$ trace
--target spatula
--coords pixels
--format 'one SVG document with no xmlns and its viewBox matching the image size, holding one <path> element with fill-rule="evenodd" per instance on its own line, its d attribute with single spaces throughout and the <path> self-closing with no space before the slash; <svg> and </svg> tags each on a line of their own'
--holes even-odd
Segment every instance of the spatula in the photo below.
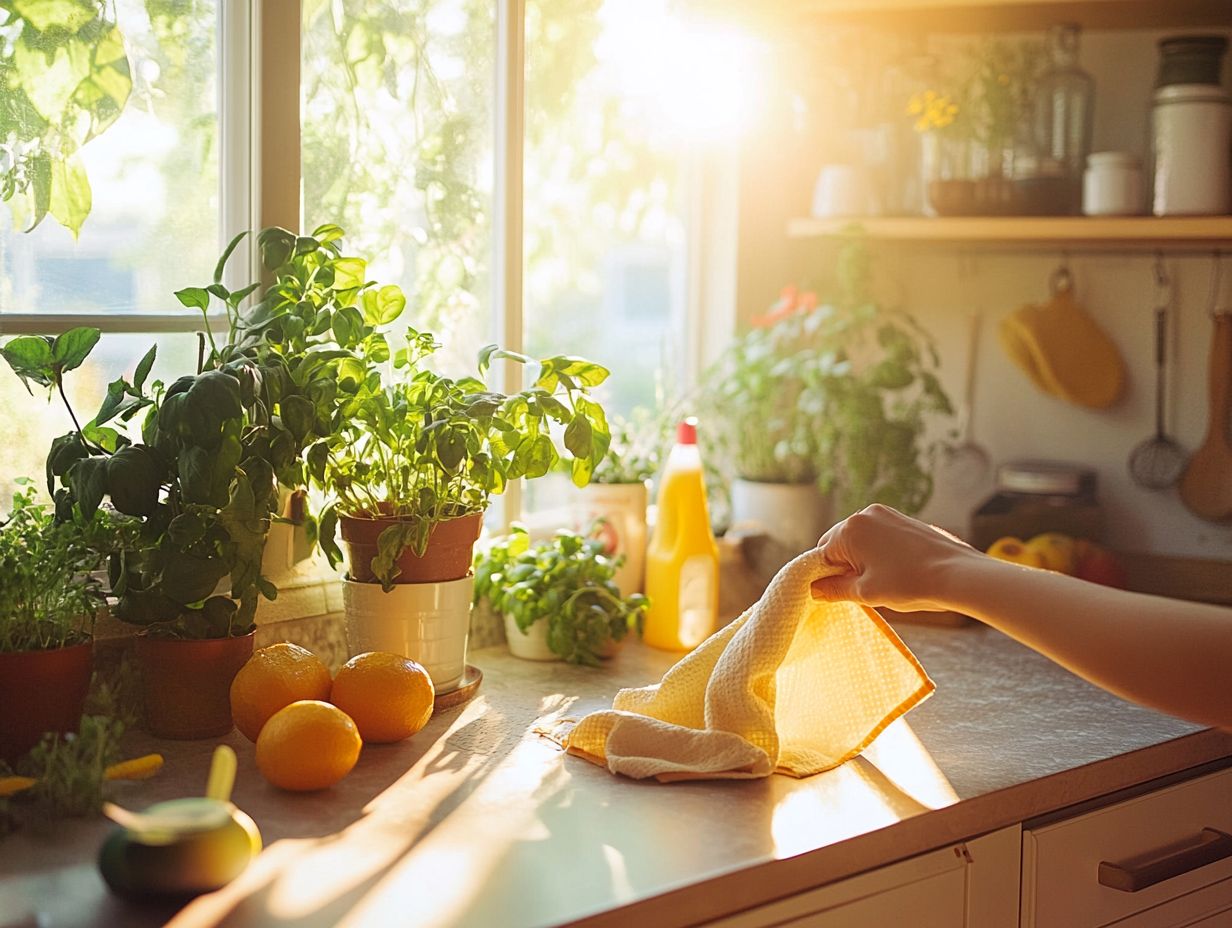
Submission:
<svg viewBox="0 0 1232 928">
<path fill-rule="evenodd" d="M 1180 499 L 1188 509 L 1201 518 L 1213 522 L 1232 522 L 1232 443 L 1229 439 L 1229 418 L 1232 413 L 1232 312 L 1215 313 L 1209 365 L 1209 387 L 1210 403 L 1208 428 L 1204 442 L 1189 460 L 1179 486 Z"/>
</svg>

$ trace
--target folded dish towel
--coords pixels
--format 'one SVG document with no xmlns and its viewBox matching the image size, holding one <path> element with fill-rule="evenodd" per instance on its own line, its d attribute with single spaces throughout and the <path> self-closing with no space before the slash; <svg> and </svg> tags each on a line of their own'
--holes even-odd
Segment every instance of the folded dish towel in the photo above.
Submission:
<svg viewBox="0 0 1232 928">
<path fill-rule="evenodd" d="M 628 777 L 662 780 L 765 777 L 774 771 L 802 777 L 836 767 L 860 753 L 889 724 L 928 696 L 935 687 L 916 658 L 878 614 L 856 604 L 818 602 L 811 597 L 810 581 L 836 572 L 814 548 L 782 567 L 758 602 L 675 664 L 657 685 L 619 691 L 611 709 L 592 713 L 558 736 L 570 752 Z"/>
</svg>

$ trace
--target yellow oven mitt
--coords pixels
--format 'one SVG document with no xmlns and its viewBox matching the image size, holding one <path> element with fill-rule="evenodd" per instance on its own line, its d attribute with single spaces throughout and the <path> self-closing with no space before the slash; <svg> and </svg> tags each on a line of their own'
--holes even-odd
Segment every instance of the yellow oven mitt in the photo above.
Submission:
<svg viewBox="0 0 1232 928">
<path fill-rule="evenodd" d="M 668 670 L 659 684 L 618 692 L 611 709 L 592 713 L 558 736 L 570 752 L 625 776 L 661 780 L 765 777 L 774 771 L 803 777 L 835 767 L 860 753 L 886 726 L 928 696 L 935 687 L 912 653 L 877 612 L 851 603 L 825 603 L 811 598 L 810 581 L 836 572 L 814 548 L 781 568 L 759 601 Z"/>
<path fill-rule="evenodd" d="M 1125 369 L 1119 350 L 1096 322 L 1075 301 L 1068 287 L 1057 290 L 1047 304 L 1023 306 L 1003 318 L 999 330 L 1002 346 L 1010 358 L 1044 391 L 1075 404 L 1095 408 L 1104 408 L 1113 404 L 1121 395 L 1125 380 Z"/>
</svg>

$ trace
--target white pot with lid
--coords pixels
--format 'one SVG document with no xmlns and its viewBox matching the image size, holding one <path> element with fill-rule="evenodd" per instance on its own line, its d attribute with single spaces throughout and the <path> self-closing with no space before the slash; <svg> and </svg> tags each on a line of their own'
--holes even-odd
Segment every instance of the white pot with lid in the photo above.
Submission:
<svg viewBox="0 0 1232 928">
<path fill-rule="evenodd" d="M 1154 164 L 1152 210 L 1155 215 L 1226 215 L 1232 203 L 1232 100 L 1220 86 L 1204 84 L 1176 84 L 1158 88 L 1154 94 L 1152 143 Z"/>
</svg>

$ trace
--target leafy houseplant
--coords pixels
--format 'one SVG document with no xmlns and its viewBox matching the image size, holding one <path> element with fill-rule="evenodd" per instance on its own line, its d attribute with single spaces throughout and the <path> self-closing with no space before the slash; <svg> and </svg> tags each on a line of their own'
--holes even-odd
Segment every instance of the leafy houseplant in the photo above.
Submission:
<svg viewBox="0 0 1232 928">
<path fill-rule="evenodd" d="M 245 235 L 233 238 L 217 264 L 212 284 L 177 291 L 179 302 L 204 316 L 197 370 L 166 385 L 157 380 L 147 383 L 156 356 L 154 347 L 137 364 L 133 378 L 112 381 L 97 416 L 83 425 L 69 406 L 76 429 L 53 442 L 46 467 L 58 518 L 90 518 L 105 500 L 137 523 L 136 540 L 111 554 L 110 579 L 117 617 L 146 628 L 137 649 L 164 651 L 157 663 L 164 667 L 172 652 L 153 641 L 155 636 L 216 642 L 245 637 L 249 653 L 258 594 L 272 599 L 278 591 L 260 572 L 269 522 L 278 516 L 278 485 L 294 489 L 305 485 L 303 450 L 335 427 L 338 403 L 359 390 L 369 372 L 364 358 L 389 352 L 379 328 L 398 316 L 406 302 L 398 287 L 379 287 L 365 280 L 365 261 L 342 254 L 342 229 L 324 225 L 311 236 L 299 236 L 280 228 L 265 229 L 258 237 L 262 260 L 274 281 L 255 304 L 244 308 L 257 283 L 230 292 L 221 282 L 227 261 Z M 82 364 L 100 337 L 97 329 L 77 328 L 54 338 L 25 336 L 10 340 L 0 351 L 22 380 L 63 393 L 63 375 Z M 180 694 L 157 701 L 191 710 L 208 702 L 213 723 L 191 730 L 199 734 L 231 723 L 224 681 L 244 660 L 244 646 L 210 645 L 221 668 L 217 676 L 191 684 L 182 673 L 169 675 Z M 220 304 L 226 320 L 225 339 L 215 338 L 209 309 Z M 210 699 L 192 689 L 209 687 Z"/>
<path fill-rule="evenodd" d="M 774 312 L 735 340 L 704 376 L 704 400 L 713 426 L 706 432 L 717 437 L 714 452 L 735 475 L 751 481 L 795 483 L 814 482 L 822 492 L 832 494 L 839 516 L 879 501 L 910 513 L 918 512 L 931 495 L 931 446 L 926 444 L 926 427 L 931 416 L 952 414 L 951 405 L 934 372 L 939 360 L 928 335 L 910 316 L 883 308 L 871 298 L 868 252 L 859 240 L 846 240 L 839 250 L 837 299 L 825 306 L 788 292 Z"/>
<path fill-rule="evenodd" d="M 10 760 L 32 747 L 45 732 L 76 731 L 82 712 L 92 672 L 91 631 L 95 614 L 107 604 L 96 571 L 102 567 L 113 527 L 102 512 L 89 519 L 57 523 L 49 507 L 37 503 L 33 488 L 27 485 L 14 495 L 10 515 L 0 527 L 0 758 Z"/>
<path fill-rule="evenodd" d="M 639 624 L 649 601 L 639 593 L 623 598 L 613 579 L 617 564 L 605 555 L 603 542 L 566 530 L 559 530 L 552 539 L 532 544 L 525 528 L 516 524 L 507 537 L 494 543 L 486 553 L 476 558 L 474 594 L 476 604 L 486 598 L 495 610 L 504 614 L 511 649 L 515 654 L 540 659 L 564 658 L 567 662 L 597 666 L 606 648 L 624 638 L 630 628 Z M 518 641 L 539 632 L 547 649 L 536 654 L 534 646 Z M 530 647 L 529 653 L 518 651 Z"/>
<path fill-rule="evenodd" d="M 542 359 L 533 386 L 509 395 L 488 390 L 482 380 L 472 377 L 450 379 L 435 372 L 425 363 L 439 346 L 430 334 L 410 330 L 407 345 L 393 354 L 393 366 L 402 379 L 387 386 L 370 374 L 355 395 L 340 405 L 335 430 L 307 450 L 308 471 L 334 500 L 322 514 L 320 541 L 335 564 L 342 554 L 332 543 L 334 524 L 341 518 L 343 539 L 350 547 L 349 569 L 352 581 L 379 582 L 386 593 L 398 582 L 447 582 L 465 577 L 482 516 L 492 496 L 504 492 L 510 480 L 545 476 L 561 457 L 550 425 L 564 425 L 561 441 L 570 456 L 574 483 L 585 484 L 607 451 L 610 437 L 604 411 L 587 393 L 608 377 L 607 369 L 580 358 L 558 356 Z M 455 528 L 460 534 L 454 560 L 438 568 L 429 557 L 431 544 Z M 487 346 L 479 354 L 478 371 L 481 377 L 494 357 L 532 364 L 527 356 Z"/>
</svg>

